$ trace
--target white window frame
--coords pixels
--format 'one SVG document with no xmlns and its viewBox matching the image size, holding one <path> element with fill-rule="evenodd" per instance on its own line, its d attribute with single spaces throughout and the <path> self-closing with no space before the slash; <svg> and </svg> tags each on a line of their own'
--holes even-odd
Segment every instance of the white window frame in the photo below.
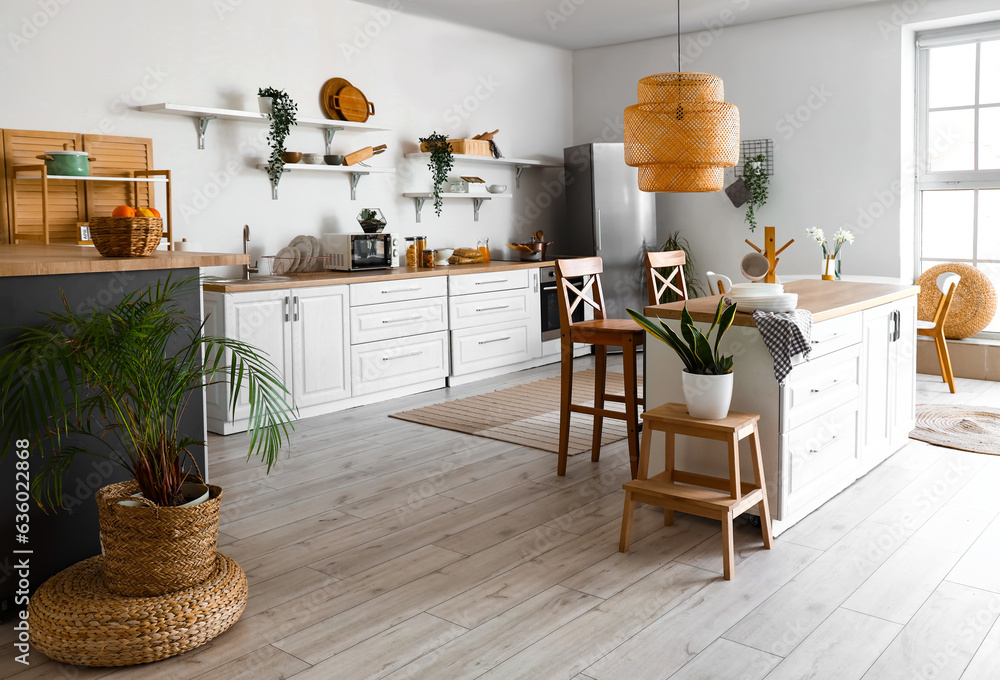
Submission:
<svg viewBox="0 0 1000 680">
<path fill-rule="evenodd" d="M 972 259 L 934 258 L 922 256 L 922 192 L 936 190 L 957 190 L 1000 189 L 1000 170 L 943 171 L 931 172 L 929 168 L 930 158 L 928 151 L 928 117 L 932 110 L 928 107 L 929 65 L 929 48 L 986 42 L 1000 39 L 1000 22 L 932 31 L 918 34 L 916 42 L 917 81 L 916 86 L 916 169 L 915 254 L 914 271 L 921 272 L 923 262 L 962 262 L 976 266 L 981 263 L 1000 265 L 1000 260 L 978 258 L 978 192 L 974 194 L 973 219 L 973 255 Z M 979 144 L 979 111 L 986 108 L 1000 108 L 1000 103 L 979 105 L 980 50 L 977 46 L 975 99 L 973 106 L 947 107 L 936 108 L 932 111 L 965 110 L 974 108 L 974 165 L 978 168 Z M 982 332 L 980 336 L 1000 340 L 1000 332 Z"/>
</svg>

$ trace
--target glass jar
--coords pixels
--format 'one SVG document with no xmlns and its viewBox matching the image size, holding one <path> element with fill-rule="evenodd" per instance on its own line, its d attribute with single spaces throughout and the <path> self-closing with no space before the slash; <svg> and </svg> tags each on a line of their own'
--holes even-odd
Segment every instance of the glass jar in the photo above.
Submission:
<svg viewBox="0 0 1000 680">
<path fill-rule="evenodd" d="M 416 267 L 417 265 L 416 237 L 405 237 L 405 256 L 406 266 L 411 267 Z"/>
<path fill-rule="evenodd" d="M 427 236 L 415 236 L 415 245 L 416 267 L 420 267 L 424 266 L 422 260 L 422 255 L 427 248 Z"/>
<path fill-rule="evenodd" d="M 483 257 L 483 262 L 490 262 L 491 259 L 490 255 L 489 242 L 489 237 L 485 237 L 480 239 L 477 243 L 477 248 L 479 252 Z"/>
</svg>

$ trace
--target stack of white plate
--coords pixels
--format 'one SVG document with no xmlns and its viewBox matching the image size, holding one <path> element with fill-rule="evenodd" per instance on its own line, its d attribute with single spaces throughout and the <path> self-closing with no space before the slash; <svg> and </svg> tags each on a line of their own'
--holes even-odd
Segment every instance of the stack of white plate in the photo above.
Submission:
<svg viewBox="0 0 1000 680">
<path fill-rule="evenodd" d="M 758 309 L 769 312 L 782 312 L 791 311 L 796 308 L 798 298 L 797 294 L 784 294 L 782 284 L 752 283 L 735 284 L 727 295 L 736 302 L 738 311 L 751 313 Z"/>
</svg>

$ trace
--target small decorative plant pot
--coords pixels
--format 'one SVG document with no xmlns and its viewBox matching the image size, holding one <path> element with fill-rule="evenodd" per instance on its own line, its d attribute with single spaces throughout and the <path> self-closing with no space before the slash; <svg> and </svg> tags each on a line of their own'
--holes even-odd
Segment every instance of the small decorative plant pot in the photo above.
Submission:
<svg viewBox="0 0 1000 680">
<path fill-rule="evenodd" d="M 381 233 L 387 224 L 387 222 L 379 208 L 373 209 L 363 209 L 357 216 L 357 220 L 364 233 L 372 234 Z"/>
<path fill-rule="evenodd" d="M 707 420 L 718 420 L 727 416 L 731 402 L 733 387 L 733 374 L 715 375 L 692 374 L 682 370 L 682 386 L 686 404 L 690 415 L 695 418 Z"/>
<path fill-rule="evenodd" d="M 268 114 L 272 113 L 273 109 L 273 97 L 258 97 L 259 110 L 263 114 Z"/>
</svg>

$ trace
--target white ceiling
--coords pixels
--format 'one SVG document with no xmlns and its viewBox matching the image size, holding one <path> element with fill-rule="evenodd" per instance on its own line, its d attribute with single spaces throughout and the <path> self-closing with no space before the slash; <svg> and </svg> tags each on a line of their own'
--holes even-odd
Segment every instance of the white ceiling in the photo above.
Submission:
<svg viewBox="0 0 1000 680">
<path fill-rule="evenodd" d="M 676 2 L 672 0 L 396 0 L 393 4 L 404 12 L 484 29 L 522 39 L 568 49 L 576 49 L 622 43 L 676 34 Z M 696 32 L 719 26 L 742 24 L 877 2 L 879 0 L 680 0 L 683 32 Z M 358 0 L 367 4 L 386 8 L 387 0 Z"/>
</svg>

